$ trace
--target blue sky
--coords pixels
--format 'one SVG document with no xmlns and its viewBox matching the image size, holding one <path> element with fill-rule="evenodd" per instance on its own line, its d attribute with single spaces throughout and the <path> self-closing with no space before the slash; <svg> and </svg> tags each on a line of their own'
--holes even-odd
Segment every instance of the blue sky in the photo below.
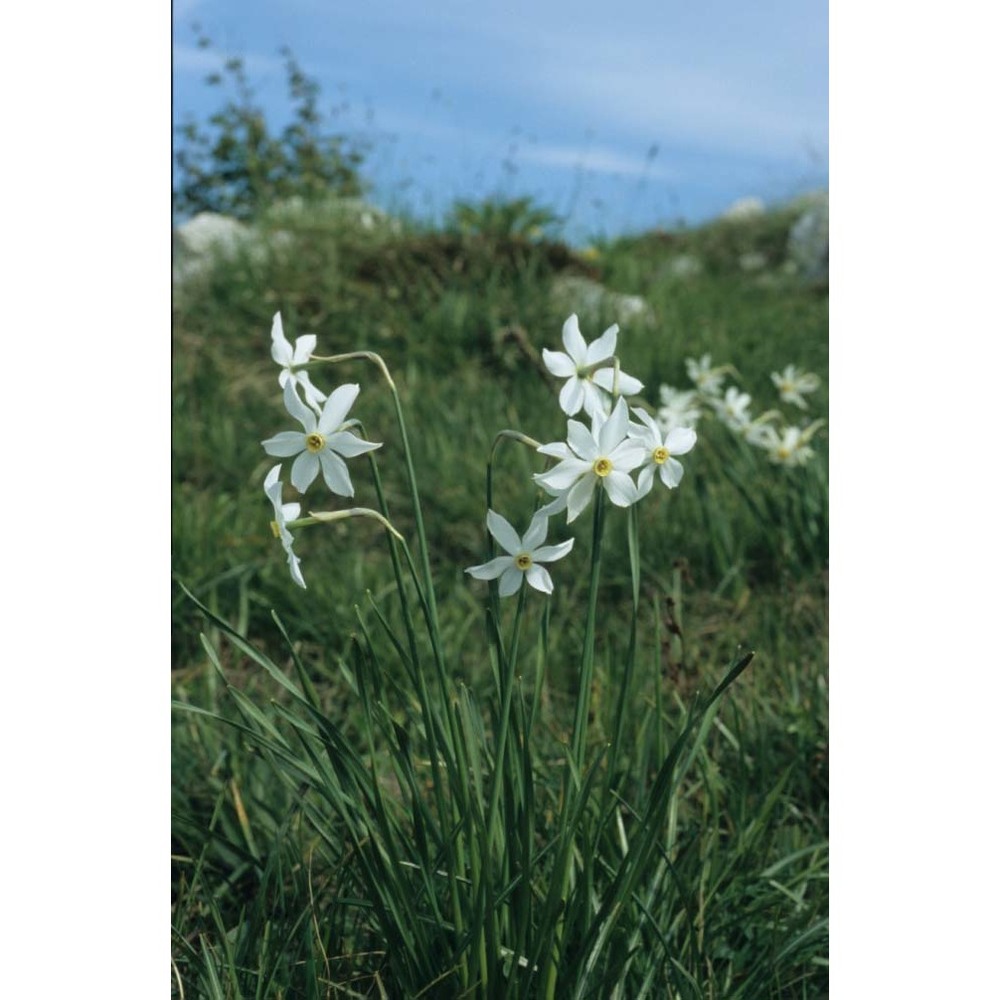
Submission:
<svg viewBox="0 0 1000 1000">
<path fill-rule="evenodd" d="M 734 0 L 581 2 L 431 2 L 311 0 L 174 0 L 174 120 L 203 119 L 220 105 L 220 94 L 202 81 L 227 56 L 243 56 L 259 101 L 277 127 L 290 113 L 279 48 L 288 45 L 305 70 L 320 83 L 323 110 L 339 106 L 335 128 L 363 140 L 370 148 L 363 172 L 373 186 L 372 201 L 438 216 L 457 198 L 532 195 L 567 218 L 567 234 L 575 239 L 711 218 L 740 196 L 758 196 L 771 203 L 828 184 L 828 73 L 827 8 L 826 0 L 774 0 L 752 5 Z M 194 21 L 213 41 L 214 49 L 200 51 L 195 45 Z"/>
</svg>

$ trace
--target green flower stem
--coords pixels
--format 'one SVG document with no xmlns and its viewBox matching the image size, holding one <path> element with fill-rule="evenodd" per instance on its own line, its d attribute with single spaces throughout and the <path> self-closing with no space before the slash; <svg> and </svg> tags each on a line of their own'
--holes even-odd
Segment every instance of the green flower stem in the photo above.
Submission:
<svg viewBox="0 0 1000 1000">
<path fill-rule="evenodd" d="M 578 773 L 582 774 L 586 743 L 586 737 L 591 691 L 593 679 L 597 600 L 600 571 L 602 542 L 604 527 L 604 490 L 599 488 L 596 492 L 593 525 L 593 537 L 587 613 L 581 662 L 580 681 L 577 699 L 572 740 L 572 755 Z"/>
<path fill-rule="evenodd" d="M 509 653 L 505 651 L 500 629 L 501 615 L 497 581 L 490 581 L 488 590 L 487 631 L 494 649 L 494 681 L 497 698 L 501 706 L 498 727 L 493 779 L 487 811 L 481 862 L 484 867 L 492 867 L 499 829 L 498 817 L 500 793 L 503 788 L 512 698 L 516 668 L 517 645 L 522 614 L 528 588 L 526 582 L 522 582 L 513 628 L 513 637 Z M 504 429 L 494 436 L 486 466 L 486 510 L 493 510 L 493 472 L 498 450 L 503 440 L 513 440 L 535 450 L 541 443 L 517 430 Z M 489 968 L 487 951 L 498 956 L 499 941 L 494 899 L 483 898 L 484 922 L 479 944 L 484 980 Z M 494 558 L 496 550 L 493 536 L 487 531 L 487 559 Z M 500 867 L 495 880 L 501 884 L 505 881 L 503 870 L 504 857 L 499 857 L 496 862 Z M 484 982 L 484 996 L 489 994 Z"/>
<path fill-rule="evenodd" d="M 654 654 L 653 661 L 655 668 L 654 689 L 655 723 L 655 759 L 659 761 L 664 759 L 665 753 L 663 706 L 663 655 L 662 612 L 658 596 L 654 605 L 655 618 L 654 627 Z"/>
<path fill-rule="evenodd" d="M 515 684 L 518 640 L 522 615 L 528 588 L 527 582 L 523 581 L 521 587 L 512 632 L 511 649 L 501 667 L 502 675 L 502 703 L 498 731 L 498 741 L 494 769 L 494 779 L 487 818 L 487 856 L 492 854 L 497 833 L 496 820 L 505 762 L 506 749 L 510 724 L 511 703 Z"/>
<path fill-rule="evenodd" d="M 604 792 L 605 802 L 602 812 L 607 818 L 611 815 L 609 805 L 611 786 L 617 767 L 618 756 L 624 740 L 625 722 L 633 677 L 637 645 L 640 586 L 640 565 L 638 527 L 638 505 L 634 504 L 628 508 L 628 547 L 630 562 L 632 589 L 632 613 L 628 647 L 622 677 L 615 679 L 618 695 L 608 756 L 608 765 Z"/>
<path fill-rule="evenodd" d="M 385 379 L 391 391 L 404 454 L 420 551 L 421 567 L 423 573 L 431 625 L 435 635 L 439 635 L 438 617 L 430 567 L 429 554 L 412 457 L 398 390 L 384 361 L 378 353 L 363 351 L 328 356 L 312 356 L 313 362 L 333 363 L 361 359 L 369 361 L 377 366 Z"/>
<path fill-rule="evenodd" d="M 573 833 L 569 828 L 569 815 L 575 810 L 577 795 L 585 794 L 587 785 L 584 779 L 584 761 L 591 690 L 593 681 L 597 594 L 600 574 L 601 551 L 604 527 L 604 490 L 599 488 L 596 492 L 593 523 L 593 537 L 588 605 L 581 662 L 580 681 L 576 705 L 569 772 L 564 788 L 564 799 L 559 838 L 573 837 Z M 554 1000 L 558 973 L 557 954 L 561 948 L 565 922 L 565 909 L 560 916 L 553 935 L 552 946 L 545 960 L 542 996 L 547 1000 Z M 562 871 L 554 874 L 560 884 L 560 897 L 564 904 L 569 892 L 570 877 L 574 853 L 571 844 L 564 844 Z M 574 795 L 572 790 L 574 782 L 583 782 L 583 788 Z"/>
<path fill-rule="evenodd" d="M 498 449 L 503 440 L 514 440 L 533 449 L 540 447 L 540 443 L 527 435 L 513 429 L 505 429 L 497 433 L 494 438 L 487 463 L 486 474 L 486 502 L 487 510 L 493 510 L 493 471 Z M 504 654 L 499 632 L 500 610 L 496 583 L 491 583 L 489 589 L 489 609 L 495 627 L 488 629 L 496 647 L 497 665 L 504 662 Z M 494 538 L 487 531 L 487 560 L 492 559 L 496 552 Z M 503 683 L 498 673 L 495 679 L 498 698 L 503 701 Z M 518 622 L 521 617 L 518 612 Z"/>
</svg>

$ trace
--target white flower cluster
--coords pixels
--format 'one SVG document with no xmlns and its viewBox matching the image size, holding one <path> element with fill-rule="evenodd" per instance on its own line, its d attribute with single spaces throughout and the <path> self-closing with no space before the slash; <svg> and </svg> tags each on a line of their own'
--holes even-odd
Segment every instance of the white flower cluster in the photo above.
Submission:
<svg viewBox="0 0 1000 1000">
<path fill-rule="evenodd" d="M 661 406 L 654 420 L 649 407 L 626 402 L 643 390 L 642 382 L 622 371 L 616 354 L 619 328 L 615 324 L 588 345 L 574 313 L 562 326 L 563 351 L 542 350 L 547 372 L 563 381 L 558 401 L 567 418 L 566 440 L 541 444 L 517 434 L 557 464 L 532 478 L 552 499 L 536 512 L 522 537 L 499 512 L 487 511 L 487 528 L 505 554 L 466 570 L 474 579 L 498 580 L 498 594 L 505 598 L 520 591 L 524 583 L 545 594 L 553 592 L 553 581 L 545 566 L 570 554 L 573 540 L 546 546 L 549 519 L 565 510 L 568 524 L 578 518 L 600 489 L 615 507 L 630 507 L 649 494 L 658 480 L 667 490 L 678 487 L 685 471 L 678 458 L 690 452 L 697 440 L 695 425 L 708 411 L 749 442 L 766 450 L 774 461 L 789 465 L 803 464 L 813 455 L 808 443 L 821 421 L 807 427 L 774 428 L 775 410 L 753 418 L 749 410 L 751 397 L 734 386 L 723 389 L 726 375 L 736 373 L 729 365 L 713 367 L 710 354 L 686 362 L 693 390 L 660 387 Z M 302 495 L 320 475 L 329 491 L 344 498 L 355 495 L 346 460 L 382 447 L 354 435 L 348 415 L 360 392 L 358 384 L 342 384 L 327 395 L 313 384 L 307 371 L 317 340 L 311 335 L 298 337 L 293 347 L 284 336 L 280 314 L 275 314 L 272 329 L 272 357 L 279 367 L 285 407 L 301 428 L 284 431 L 262 442 L 265 452 L 280 459 L 292 459 L 289 478 L 292 486 Z M 269 470 L 263 486 L 275 512 L 271 528 L 284 547 L 293 581 L 305 587 L 291 529 L 299 525 L 363 513 L 386 521 L 377 513 L 359 508 L 343 512 L 313 514 L 299 522 L 301 504 L 282 502 L 281 463 Z M 804 395 L 818 388 L 819 378 L 791 367 L 771 376 L 783 400 L 805 409 Z M 582 410 L 589 418 L 589 426 L 575 418 Z"/>
<path fill-rule="evenodd" d="M 569 524 L 588 507 L 596 489 L 603 489 L 614 505 L 627 508 L 649 494 L 657 478 L 667 489 L 678 486 L 685 470 L 676 457 L 690 452 L 696 441 L 695 430 L 684 427 L 662 429 L 644 408 L 628 408 L 625 397 L 642 392 L 642 383 L 620 370 L 616 356 L 618 325 L 613 325 L 588 346 L 579 329 L 578 317 L 574 314 L 564 323 L 562 336 L 565 352 L 543 350 L 543 360 L 549 373 L 565 381 L 559 394 L 560 409 L 571 419 L 582 410 L 590 417 L 590 427 L 576 419 L 567 420 L 567 440 L 540 445 L 537 450 L 540 454 L 560 460 L 552 469 L 532 477 L 553 499 L 537 511 L 522 539 L 504 518 L 492 510 L 487 513 L 488 530 L 507 554 L 465 571 L 480 580 L 500 579 L 499 593 L 501 597 L 516 594 L 524 580 L 541 592 L 552 593 L 551 577 L 540 563 L 555 561 L 570 552 L 573 540 L 552 546 L 543 546 L 549 517 L 566 510 Z"/>
<path fill-rule="evenodd" d="M 809 442 L 824 422 L 820 420 L 803 427 L 786 423 L 774 426 L 783 419 L 778 410 L 770 410 L 755 417 L 750 412 L 751 396 L 733 385 L 723 388 L 727 374 L 736 375 L 731 365 L 713 366 L 710 353 L 698 359 L 687 358 L 686 371 L 694 386 L 692 390 L 682 390 L 666 385 L 660 387 L 661 406 L 657 413 L 657 423 L 665 431 L 686 427 L 693 429 L 706 413 L 712 414 L 733 432 L 754 446 L 763 449 L 774 463 L 789 466 L 804 465 L 815 456 Z M 816 374 L 801 372 L 793 365 L 788 365 L 782 373 L 773 372 L 771 378 L 779 393 L 780 400 L 806 410 L 808 406 L 805 395 L 815 391 L 821 383 Z"/>
<path fill-rule="evenodd" d="M 643 383 L 619 370 L 616 355 L 618 327 L 614 325 L 588 346 L 579 331 L 578 319 L 575 313 L 564 323 L 562 335 L 566 353 L 543 350 L 543 360 L 551 374 L 567 380 L 559 396 L 562 410 L 571 417 L 583 406 L 591 419 L 590 429 L 573 418 L 567 422 L 567 440 L 543 445 L 537 449 L 541 454 L 561 459 L 553 469 L 533 477 L 554 499 L 545 509 L 553 513 L 565 508 L 571 523 L 587 506 L 596 487 L 603 488 L 614 505 L 628 507 L 649 493 L 657 477 L 668 489 L 679 485 L 684 469 L 675 457 L 689 452 L 696 442 L 695 430 L 683 427 L 661 428 L 642 407 L 628 408 L 625 398 L 641 392 Z M 638 469 L 637 482 L 629 475 Z"/>
<path fill-rule="evenodd" d="M 588 507 L 596 489 L 603 489 L 614 505 L 627 508 L 649 494 L 657 478 L 667 489 L 679 485 L 684 470 L 677 458 L 691 450 L 697 438 L 693 429 L 685 427 L 662 429 L 644 408 L 629 408 L 625 399 L 642 391 L 643 384 L 620 369 L 616 355 L 618 328 L 615 324 L 589 345 L 582 336 L 576 314 L 563 324 L 563 351 L 543 351 L 547 371 L 564 381 L 558 400 L 568 418 L 566 440 L 536 446 L 540 454 L 560 460 L 551 470 L 534 475 L 534 480 L 554 499 L 537 511 L 522 537 L 499 512 L 487 512 L 487 528 L 505 554 L 467 570 L 475 579 L 498 580 L 498 592 L 503 598 L 517 593 L 524 583 L 541 592 L 552 593 L 553 583 L 546 566 L 571 552 L 573 540 L 545 545 L 550 517 L 565 510 L 570 523 Z M 287 410 L 301 428 L 284 431 L 262 442 L 268 455 L 292 460 L 289 479 L 300 495 L 321 475 L 329 491 L 344 498 L 355 495 L 346 460 L 382 447 L 360 438 L 349 429 L 358 422 L 346 419 L 361 390 L 357 384 L 340 385 L 328 395 L 313 384 L 306 369 L 313 357 L 317 339 L 311 335 L 298 337 L 293 347 L 284 336 L 280 314 L 275 314 L 272 327 L 272 357 L 280 367 L 279 380 Z M 280 463 L 269 470 L 263 486 L 273 508 L 272 529 L 285 550 L 292 579 L 300 586 L 306 586 L 293 545 L 292 528 L 341 515 L 311 514 L 305 523 L 299 521 L 301 504 L 283 502 Z M 582 410 L 590 417 L 589 427 L 573 417 Z"/>
<path fill-rule="evenodd" d="M 284 336 L 280 312 L 272 318 L 272 357 L 281 367 L 278 384 L 282 386 L 286 409 L 301 425 L 301 430 L 284 431 L 261 443 L 269 455 L 281 458 L 294 458 L 290 472 L 290 481 L 300 494 L 305 492 L 320 474 L 330 492 L 343 497 L 353 497 L 354 489 L 345 460 L 381 447 L 380 443 L 364 441 L 347 429 L 357 423 L 346 418 L 360 391 L 358 384 L 341 385 L 328 396 L 313 385 L 307 372 L 300 367 L 308 363 L 317 343 L 314 334 L 297 337 L 294 349 Z M 281 463 L 271 468 L 265 480 L 265 493 L 273 503 L 275 518 L 271 526 L 285 549 L 291 574 L 295 582 L 305 588 L 299 562 L 292 549 L 293 537 L 288 525 L 300 516 L 299 503 L 282 504 Z"/>
</svg>

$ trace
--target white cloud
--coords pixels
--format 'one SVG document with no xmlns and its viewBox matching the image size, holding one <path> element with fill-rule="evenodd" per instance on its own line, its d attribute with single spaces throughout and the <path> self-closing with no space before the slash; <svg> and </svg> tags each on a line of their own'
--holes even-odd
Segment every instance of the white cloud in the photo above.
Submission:
<svg viewBox="0 0 1000 1000">
<path fill-rule="evenodd" d="M 647 177 L 654 180 L 677 180 L 676 172 L 666 170 L 648 155 L 630 155 L 604 145 L 543 143 L 509 135 L 505 138 L 496 132 L 472 129 L 423 116 L 409 115 L 382 110 L 375 113 L 374 130 L 383 135 L 398 133 L 442 143 L 458 143 L 467 150 L 495 153 L 499 147 L 512 144 L 517 148 L 510 154 L 515 162 L 578 169 L 587 172 L 613 174 L 631 177 Z"/>
<path fill-rule="evenodd" d="M 597 147 L 549 144 L 535 145 L 528 144 L 518 148 L 516 159 L 541 165 L 577 168 L 586 172 L 613 174 L 632 177 L 647 177 L 654 180 L 678 180 L 677 174 L 656 165 L 650 156 L 640 157 L 630 156 L 607 147 Z"/>
</svg>

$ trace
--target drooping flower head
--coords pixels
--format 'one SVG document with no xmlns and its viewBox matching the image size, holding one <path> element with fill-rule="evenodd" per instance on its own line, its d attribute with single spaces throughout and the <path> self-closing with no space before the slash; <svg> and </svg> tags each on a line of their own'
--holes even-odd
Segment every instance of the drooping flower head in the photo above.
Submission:
<svg viewBox="0 0 1000 1000">
<path fill-rule="evenodd" d="M 639 499 L 650 493 L 656 475 L 668 489 L 678 486 L 683 475 L 683 467 L 675 456 L 685 454 L 693 448 L 698 436 L 693 429 L 676 427 L 665 433 L 653 418 L 644 410 L 636 408 L 631 411 L 641 422 L 629 424 L 629 438 L 643 448 L 644 461 L 639 472 L 637 486 Z"/>
<path fill-rule="evenodd" d="M 574 539 L 554 545 L 544 546 L 549 518 L 540 512 L 535 514 L 522 539 L 504 517 L 489 509 L 487 516 L 487 525 L 490 533 L 507 554 L 495 558 L 487 563 L 467 568 L 465 572 L 477 579 L 488 580 L 499 578 L 499 596 L 506 597 L 515 594 L 525 581 L 536 590 L 548 594 L 553 592 L 553 583 L 548 572 L 542 564 L 552 562 L 562 558 L 572 550 Z"/>
<path fill-rule="evenodd" d="M 263 442 L 263 447 L 268 454 L 283 458 L 297 456 L 291 468 L 291 482 L 301 494 L 305 491 L 321 471 L 326 485 L 333 493 L 345 497 L 353 497 L 354 490 L 344 458 L 350 458 L 381 447 L 381 443 L 366 442 L 343 428 L 346 417 L 360 390 L 357 384 L 342 385 L 328 397 L 319 416 L 303 404 L 296 393 L 294 380 L 289 379 L 284 386 L 284 399 L 287 410 L 303 425 L 303 431 L 285 431 Z"/>
<path fill-rule="evenodd" d="M 548 371 L 555 376 L 567 380 L 560 392 L 559 401 L 563 412 L 572 417 L 582 409 L 591 417 L 596 413 L 606 414 L 609 410 L 614 389 L 614 369 L 609 365 L 590 372 L 589 367 L 616 354 L 618 325 L 612 325 L 599 338 L 588 345 L 580 332 L 577 314 L 573 314 L 564 322 L 562 336 L 566 352 L 557 352 L 543 349 L 543 361 Z M 620 396 L 630 396 L 642 391 L 643 386 L 641 382 L 619 370 L 617 390 Z"/>
<path fill-rule="evenodd" d="M 782 373 L 771 372 L 771 380 L 778 389 L 780 398 L 783 402 L 791 403 L 802 409 L 807 409 L 807 403 L 802 394 L 814 392 L 820 386 L 820 379 L 813 373 L 800 373 L 794 365 L 788 365 Z"/>
<path fill-rule="evenodd" d="M 273 360 L 282 367 L 279 377 L 279 385 L 283 388 L 290 381 L 301 387 L 306 403 L 319 413 L 322 402 L 328 397 L 311 383 L 308 372 L 296 368 L 307 363 L 316 346 L 316 336 L 310 334 L 297 337 L 294 349 L 284 335 L 280 312 L 274 315 L 271 332 L 272 344 L 271 352 Z"/>
<path fill-rule="evenodd" d="M 289 569 L 293 580 L 305 590 L 306 585 L 300 569 L 300 560 L 294 553 L 292 547 L 294 539 L 286 523 L 298 518 L 301 510 L 300 503 L 282 503 L 282 484 L 279 479 L 280 464 L 274 466 L 267 475 L 264 482 L 265 493 L 272 502 L 275 517 L 271 524 L 274 534 L 281 542 L 286 552 Z"/>
<path fill-rule="evenodd" d="M 568 522 L 572 522 L 587 507 L 596 486 L 603 487 L 612 503 L 618 506 L 629 506 L 640 498 L 629 473 L 642 464 L 646 456 L 643 444 L 629 438 L 628 409 L 624 399 L 620 399 L 608 417 L 599 412 L 593 414 L 591 430 L 576 420 L 567 421 L 567 441 L 543 445 L 537 449 L 540 453 L 561 459 L 557 465 L 547 472 L 534 475 L 534 479 L 553 496 L 565 495 Z"/>
</svg>

